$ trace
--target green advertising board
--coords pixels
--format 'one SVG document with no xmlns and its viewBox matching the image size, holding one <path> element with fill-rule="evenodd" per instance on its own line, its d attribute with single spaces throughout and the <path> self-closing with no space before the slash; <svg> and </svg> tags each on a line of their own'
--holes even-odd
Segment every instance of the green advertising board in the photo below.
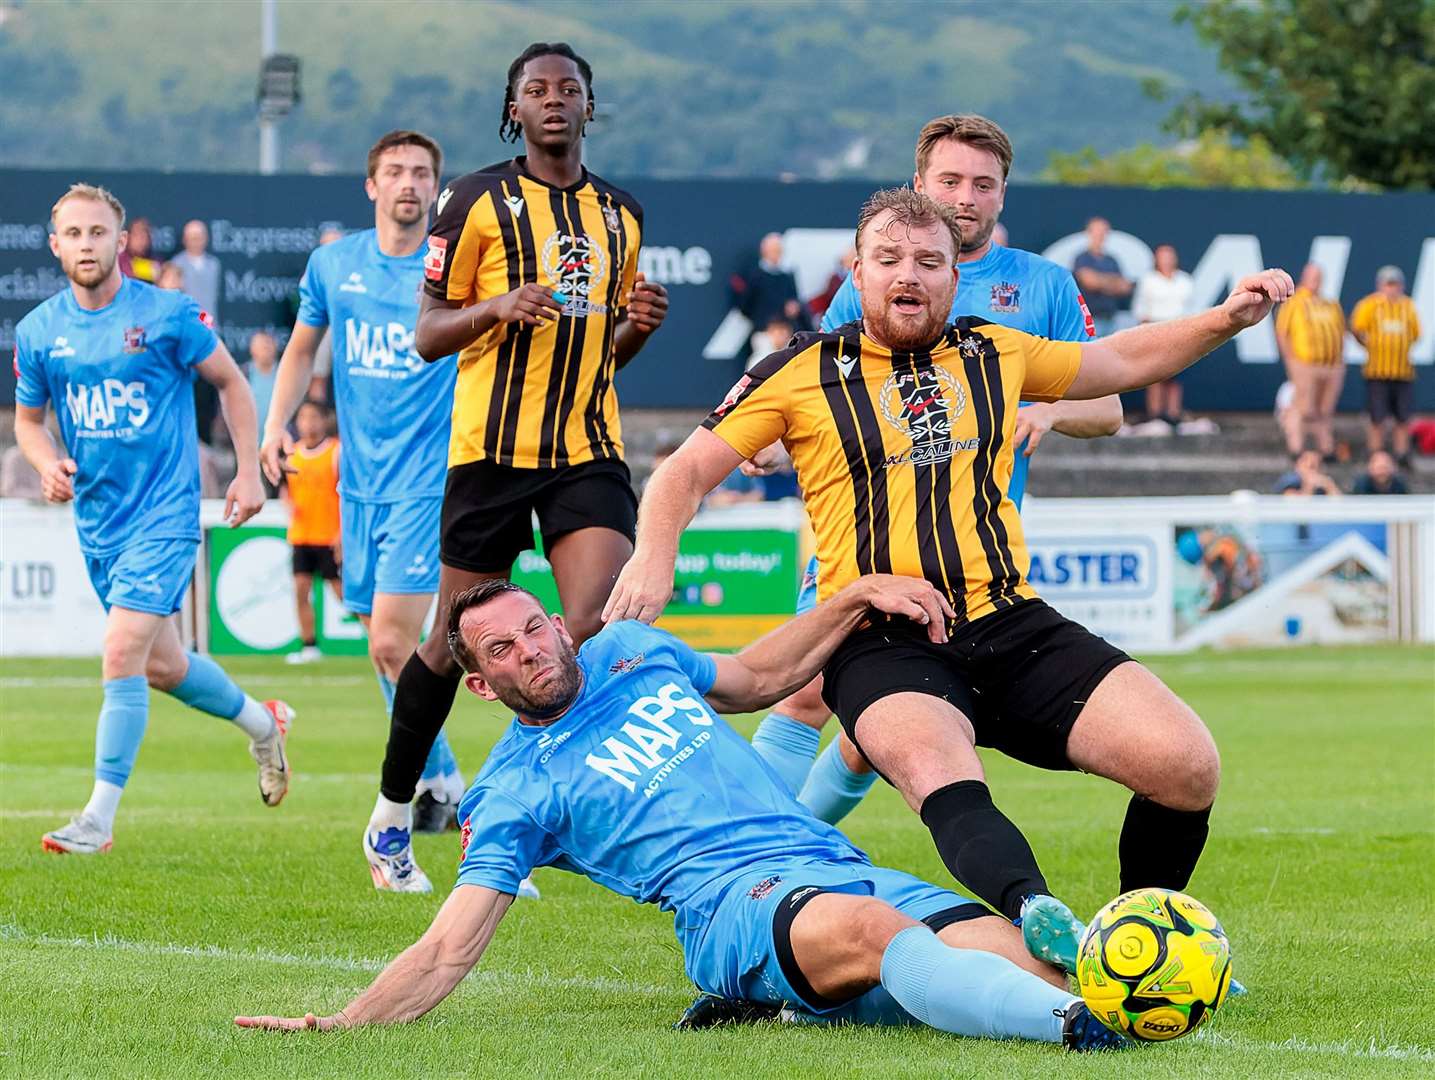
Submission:
<svg viewBox="0 0 1435 1080">
<path fill-rule="evenodd" d="M 244 526 L 238 528 L 220 527 L 207 529 L 209 604 L 208 651 L 218 655 L 287 653 L 300 647 L 289 546 L 282 526 Z M 366 655 L 367 638 L 358 619 L 346 610 L 328 583 L 314 582 L 317 641 L 325 655 Z"/>
<path fill-rule="evenodd" d="M 792 616 L 800 574 L 797 533 L 779 528 L 689 529 L 681 537 L 673 597 L 658 625 L 680 635 L 696 648 L 738 649 Z M 285 653 L 299 648 L 289 547 L 282 526 L 245 526 L 234 529 L 223 527 L 208 529 L 209 651 L 216 654 Z M 319 647 L 327 655 L 363 655 L 367 650 L 366 636 L 357 618 L 347 612 L 329 586 L 315 582 L 315 605 Z M 550 567 L 535 536 L 535 549 L 521 554 L 514 567 L 513 580 L 536 594 L 551 611 L 560 610 Z"/>
</svg>

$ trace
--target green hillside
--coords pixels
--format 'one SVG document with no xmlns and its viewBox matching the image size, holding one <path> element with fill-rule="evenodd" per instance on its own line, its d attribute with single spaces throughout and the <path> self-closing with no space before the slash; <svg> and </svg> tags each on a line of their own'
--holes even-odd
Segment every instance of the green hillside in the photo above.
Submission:
<svg viewBox="0 0 1435 1080">
<path fill-rule="evenodd" d="M 1171 24 L 1172 3 L 1156 0 L 1008 0 L 1007 4 L 744 0 L 483 2 L 452 0 L 279 0 L 280 49 L 302 57 L 304 102 L 283 127 L 285 169 L 351 172 L 376 134 L 396 126 L 419 126 L 442 140 L 455 168 L 473 167 L 505 155 L 496 134 L 506 65 L 530 40 L 568 40 L 594 64 L 600 118 L 588 157 L 596 168 L 614 175 L 793 176 L 898 175 L 910 168 L 911 139 L 923 119 L 945 111 L 982 111 L 1007 126 L 1018 146 L 1017 174 L 1035 176 L 1051 150 L 1115 149 L 1159 136 L 1165 107 L 1142 96 L 1142 80 L 1161 77 L 1176 91 L 1227 85 L 1188 27 Z M 254 97 L 259 47 L 258 0 L 170 2 L 159 0 L 0 0 L 0 129 L 6 133 L 6 165 L 248 169 L 258 160 Z"/>
</svg>

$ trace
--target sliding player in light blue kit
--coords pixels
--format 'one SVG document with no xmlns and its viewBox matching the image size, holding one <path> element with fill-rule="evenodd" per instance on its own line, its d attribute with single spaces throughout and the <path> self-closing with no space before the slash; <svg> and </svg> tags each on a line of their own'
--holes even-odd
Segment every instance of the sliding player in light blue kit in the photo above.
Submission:
<svg viewBox="0 0 1435 1080">
<path fill-rule="evenodd" d="M 245 694 L 214 661 L 184 650 L 174 619 L 191 579 L 200 540 L 200 482 L 193 384 L 196 374 L 216 386 L 236 452 L 237 474 L 226 495 L 225 515 L 234 526 L 253 516 L 265 502 L 258 469 L 255 405 L 247 382 L 193 299 L 121 276 L 116 260 L 126 241 L 124 208 L 103 188 L 75 183 L 52 208 L 51 250 L 59 259 L 70 285 L 23 318 L 16 329 L 16 439 L 29 463 L 40 473 L 45 499 L 56 504 L 73 500 L 76 525 L 92 584 L 108 612 L 103 652 L 103 701 L 97 726 L 94 788 L 87 806 L 67 825 L 44 835 L 42 848 L 53 853 L 93 854 L 111 849 L 116 812 L 147 726 L 150 686 L 164 691 L 194 708 L 230 721 L 249 736 L 263 802 L 276 807 L 287 792 L 289 777 L 284 738 L 293 713 L 283 701 L 259 702 Z M 54 405 L 68 457 L 57 448 L 45 426 L 46 407 Z"/>
<path fill-rule="evenodd" d="M 1070 270 L 1033 253 L 996 244 L 992 239 L 1003 205 L 1014 150 L 1001 127 L 978 115 L 954 115 L 934 118 L 919 132 L 913 188 L 955 208 L 964 234 L 958 260 L 960 273 L 951 316 L 969 315 L 1054 340 L 1085 341 L 1093 335 L 1089 315 Z M 839 734 L 819 757 L 820 732 L 830 718 L 820 677 L 782 702 L 761 722 L 752 743 L 812 812 L 829 823 L 840 821 L 869 792 L 876 775 L 844 734 Z M 1118 396 L 1090 401 L 1067 401 L 1026 405 L 1019 412 L 1014 439 L 1022 451 L 1016 455 L 1007 494 L 1019 510 L 1024 493 L 1030 457 L 1048 430 L 1083 439 L 1115 434 L 1123 420 Z M 862 318 L 860 295 L 850 273 L 824 315 L 821 330 L 828 331 Z M 813 558 L 805 570 L 796 612 L 809 610 L 816 598 L 817 564 Z M 779 449 L 743 469 L 761 473 L 782 457 Z"/>
<path fill-rule="evenodd" d="M 331 336 L 335 404 L 342 449 L 340 472 L 343 600 L 367 628 L 370 656 L 388 710 L 401 669 L 420 642 L 439 582 L 440 511 L 445 483 L 456 368 L 450 359 L 428 364 L 413 349 L 430 209 L 438 193 L 443 154 L 436 142 L 419 132 L 399 130 L 383 135 L 368 152 L 365 190 L 374 204 L 375 225 L 315 249 L 301 280 L 298 317 L 279 367 L 261 449 L 265 470 L 277 484 L 292 443 L 285 427 L 308 391 L 316 352 L 326 330 Z M 432 833 L 456 826 L 456 809 L 464 784 L 447 738 L 441 732 L 428 755 L 412 813 L 406 805 L 385 806 L 388 822 L 367 828 L 363 845 L 376 889 L 426 893 L 432 886 L 412 859 L 410 827 Z"/>
<path fill-rule="evenodd" d="M 453 598 L 448 640 L 470 692 L 518 713 L 462 801 L 464 847 L 455 888 L 428 930 L 355 999 L 329 1017 L 237 1017 L 239 1026 L 275 1030 L 329 1030 L 415 1020 L 439 1004 L 480 960 L 523 879 L 534 867 L 549 866 L 579 874 L 619 894 L 672 911 L 688 974 L 703 991 L 812 1023 L 923 1024 L 958 1035 L 1043 1041 L 1082 1051 L 1125 1046 L 1067 989 L 1063 974 L 1025 952 L 1019 931 L 974 901 L 896 870 L 875 866 L 838 831 L 807 813 L 742 737 L 712 713 L 758 709 L 808 680 L 863 618 L 876 611 L 921 624 L 932 641 L 944 641 L 952 608 L 929 582 L 871 574 L 734 656 L 698 653 L 666 633 L 634 621 L 611 623 L 576 652 L 559 616 L 548 617 L 533 594 L 500 578 L 483 581 Z"/>
</svg>

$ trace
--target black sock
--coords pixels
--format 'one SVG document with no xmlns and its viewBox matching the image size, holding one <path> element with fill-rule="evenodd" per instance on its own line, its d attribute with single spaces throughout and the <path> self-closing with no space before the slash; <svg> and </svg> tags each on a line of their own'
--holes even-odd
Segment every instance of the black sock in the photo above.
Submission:
<svg viewBox="0 0 1435 1080">
<path fill-rule="evenodd" d="M 395 686 L 389 736 L 381 774 L 381 794 L 394 802 L 409 803 L 413 798 L 428 755 L 450 712 L 461 677 L 434 674 L 415 651 L 406 663 Z"/>
<path fill-rule="evenodd" d="M 304 647 L 315 647 L 317 644 L 317 637 L 301 638 L 301 645 Z"/>
<path fill-rule="evenodd" d="M 948 869 L 959 882 L 1012 921 L 1019 917 L 1022 901 L 1030 893 L 1046 894 L 1050 892 L 1029 844 L 1013 823 L 994 806 L 987 785 L 978 779 L 953 783 L 930 794 L 921 806 L 921 819 L 931 832 L 938 851 Z"/>
<path fill-rule="evenodd" d="M 1132 795 L 1119 840 L 1120 889 L 1123 894 L 1134 889 L 1156 887 L 1180 891 L 1186 888 L 1202 851 L 1209 831 L 1208 823 L 1211 807 L 1197 811 L 1182 811 L 1169 808 L 1138 795 Z"/>
</svg>

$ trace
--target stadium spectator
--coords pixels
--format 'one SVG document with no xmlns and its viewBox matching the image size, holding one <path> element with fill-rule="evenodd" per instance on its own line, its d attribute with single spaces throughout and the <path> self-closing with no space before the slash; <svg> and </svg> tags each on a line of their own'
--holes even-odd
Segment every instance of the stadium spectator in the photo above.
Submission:
<svg viewBox="0 0 1435 1080">
<path fill-rule="evenodd" d="M 121 272 L 124 276 L 153 283 L 157 282 L 162 264 L 152 254 L 152 232 L 150 224 L 146 218 L 135 218 L 127 227 L 128 235 L 126 249 L 119 253 L 117 260 Z"/>
<path fill-rule="evenodd" d="M 1094 322 L 1097 337 L 1107 336 L 1116 330 L 1115 318 L 1124 300 L 1133 293 L 1133 282 L 1124 277 L 1116 260 L 1105 251 L 1105 243 L 1110 231 L 1110 222 L 1098 216 L 1090 219 L 1086 225 L 1087 249 L 1078 255 L 1073 264 L 1073 271 Z"/>
<path fill-rule="evenodd" d="M 1409 423 L 1413 406 L 1415 373 L 1410 357 L 1411 348 L 1422 331 L 1414 303 L 1404 290 L 1405 279 L 1400 267 L 1388 265 L 1380 268 L 1376 276 L 1376 291 L 1361 300 L 1351 314 L 1350 328 L 1357 341 L 1366 348 L 1368 358 L 1363 370 L 1367 390 L 1368 446 L 1370 451 L 1384 449 L 1386 423 L 1392 424 L 1392 450 L 1401 466 L 1408 468 L 1410 464 Z"/>
<path fill-rule="evenodd" d="M 184 291 L 184 271 L 177 263 L 171 261 L 162 264 L 155 282 L 159 288 L 175 291 Z"/>
<path fill-rule="evenodd" d="M 1353 495 L 1401 495 L 1408 494 L 1409 490 L 1404 480 L 1398 473 L 1396 462 L 1390 453 L 1384 450 L 1377 450 L 1370 454 L 1366 471 L 1356 478 L 1353 488 Z"/>
<path fill-rule="evenodd" d="M 271 334 L 261 330 L 252 334 L 248 342 L 249 362 L 245 373 L 254 397 L 261 432 L 267 415 L 275 384 L 278 351 L 277 342 Z"/>
<path fill-rule="evenodd" d="M 785 348 L 793 335 L 794 328 L 790 321 L 780 313 L 772 316 L 765 328 L 753 334 L 751 340 L 752 350 L 744 369 L 749 370 L 767 356 Z"/>
<path fill-rule="evenodd" d="M 774 317 L 782 317 L 796 329 L 805 330 L 813 328 L 806 309 L 799 299 L 794 274 L 782 267 L 783 241 L 780 234 L 773 232 L 765 235 L 759 244 L 759 260 L 756 266 L 744 273 L 734 275 L 730 281 L 733 304 L 757 328 L 766 328 Z"/>
<path fill-rule="evenodd" d="M 204 222 L 196 219 L 185 224 L 182 234 L 182 250 L 171 260 L 182 268 L 184 277 L 183 289 L 214 321 L 218 322 L 222 277 L 222 268 L 219 260 L 208 251 L 209 231 Z"/>
<path fill-rule="evenodd" d="M 1132 302 L 1132 313 L 1138 323 L 1164 322 L 1190 313 L 1193 283 L 1189 274 L 1179 268 L 1179 255 L 1172 244 L 1161 244 L 1154 251 L 1154 267 L 1135 284 Z M 1182 426 L 1182 397 L 1181 376 L 1149 386 L 1146 391 L 1146 422 L 1133 427 L 1133 434 L 1156 435 L 1170 435 Z"/>
<path fill-rule="evenodd" d="M 837 265 L 823 291 L 808 301 L 808 309 L 814 323 L 819 322 L 850 272 L 856 257 L 855 247 L 849 246 L 840 257 Z"/>
<path fill-rule="evenodd" d="M 1345 376 L 1343 353 L 1345 329 L 1344 315 L 1337 301 L 1320 296 L 1323 274 L 1318 264 L 1308 263 L 1302 270 L 1296 294 L 1280 308 L 1274 323 L 1278 348 L 1294 391 L 1292 407 L 1285 412 L 1282 426 L 1288 450 L 1294 460 L 1304 448 L 1307 428 L 1314 437 L 1317 448 L 1328 462 L 1335 453 L 1333 418 Z"/>
<path fill-rule="evenodd" d="M 301 648 L 285 657 L 289 664 L 307 664 L 323 658 L 317 644 L 313 589 L 315 576 L 331 584 L 337 595 L 342 595 L 339 567 L 340 503 L 338 490 L 340 445 L 330 434 L 329 409 L 321 403 L 306 400 L 299 408 L 294 419 L 298 438 L 287 463 L 293 471 L 286 477 L 285 498 L 292 512 L 286 537 L 292 549 L 292 569 L 296 610 L 300 628 Z"/>
<path fill-rule="evenodd" d="M 1338 496 L 1343 493 L 1334 480 L 1322 470 L 1322 459 L 1319 451 L 1307 450 L 1299 454 L 1291 471 L 1284 474 L 1277 480 L 1275 490 L 1278 495 L 1305 495 Z"/>
</svg>

